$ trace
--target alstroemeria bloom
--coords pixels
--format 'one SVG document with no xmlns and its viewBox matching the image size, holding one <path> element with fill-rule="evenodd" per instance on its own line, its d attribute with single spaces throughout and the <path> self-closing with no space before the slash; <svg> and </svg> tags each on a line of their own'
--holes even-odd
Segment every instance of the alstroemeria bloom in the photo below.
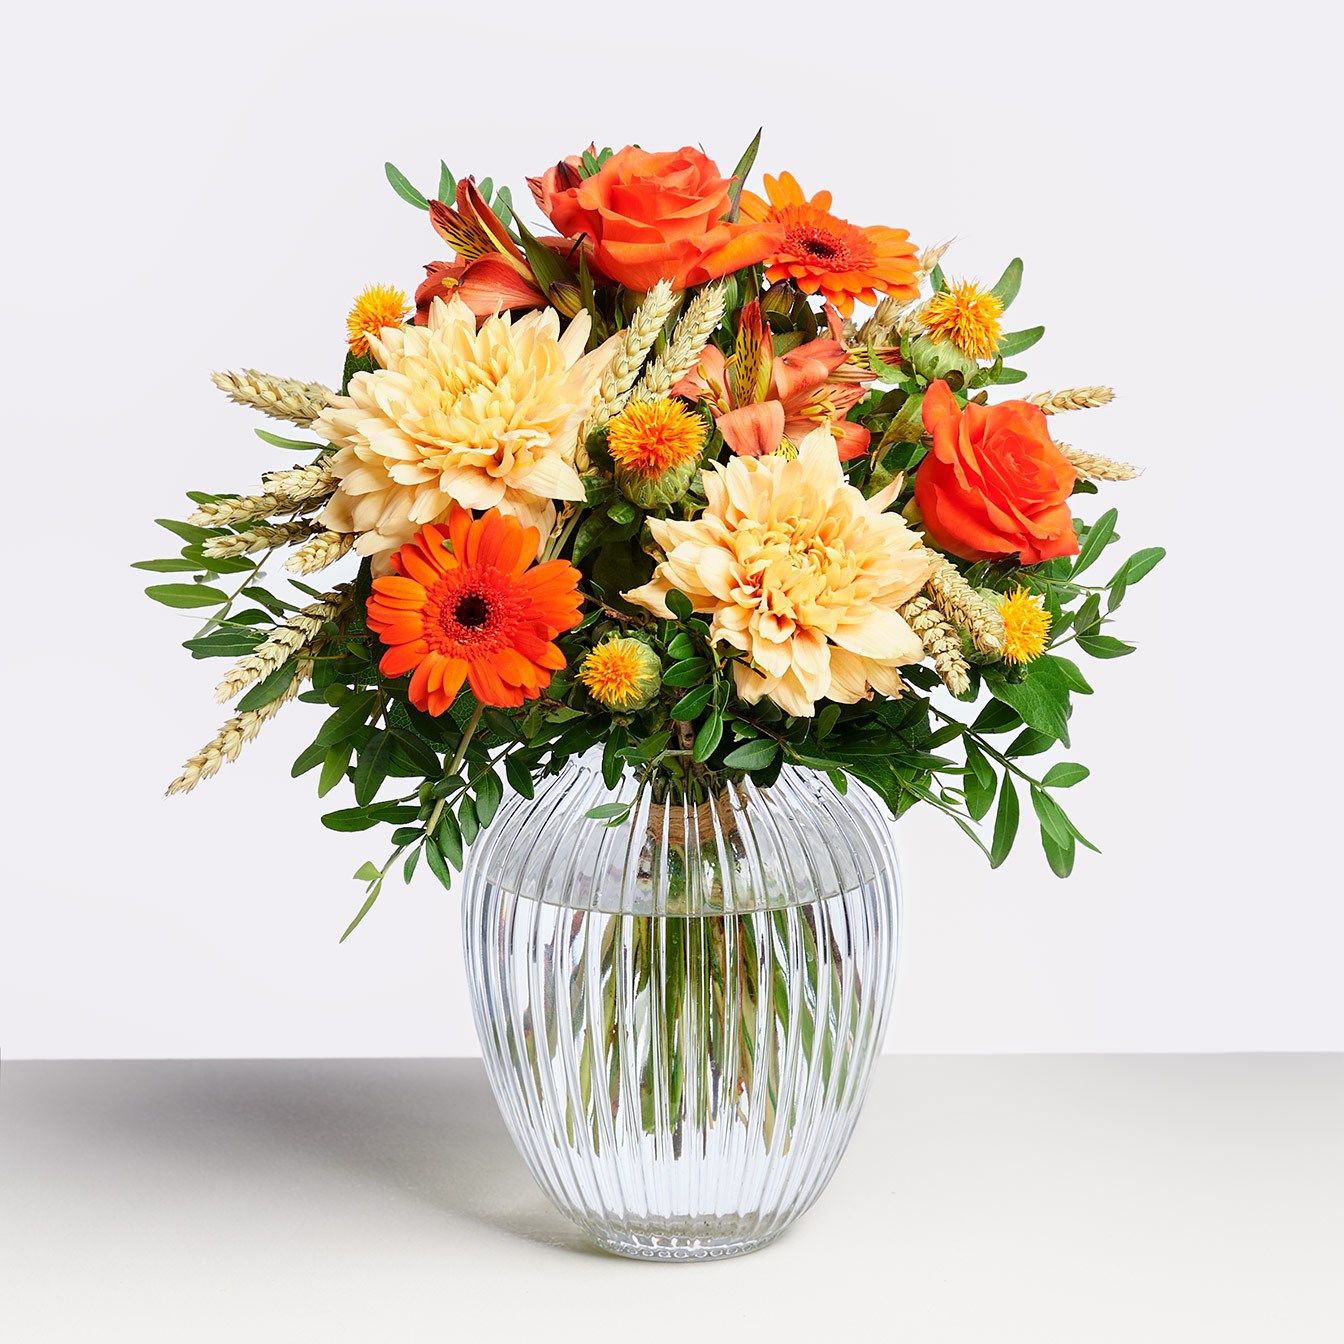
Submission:
<svg viewBox="0 0 1344 1344">
<path fill-rule="evenodd" d="M 777 455 L 733 458 L 702 473 L 707 505 L 700 517 L 690 521 L 647 519 L 655 541 L 665 554 L 650 583 L 624 596 L 664 618 L 672 616 L 666 598 L 673 587 L 688 596 L 694 610 L 709 617 L 711 636 L 746 655 L 732 662 L 737 692 L 749 704 L 767 696 L 789 715 L 812 716 L 820 699 L 852 704 L 876 692 L 897 697 L 903 689 L 898 667 L 922 660 L 925 648 L 899 611 L 926 583 L 936 562 L 898 513 L 885 512 L 901 486 L 897 481 L 870 499 L 846 481 L 828 431 L 819 427 L 801 441 L 796 460 Z"/>
<path fill-rule="evenodd" d="M 706 345 L 695 368 L 673 388 L 674 394 L 707 403 L 726 442 L 735 454 L 754 458 L 772 453 L 784 445 L 796 446 L 817 427 L 824 426 L 833 438 L 841 461 L 861 456 L 869 447 L 869 430 L 844 418 L 876 375 L 847 363 L 850 354 L 840 340 L 817 338 L 776 357 L 773 352 L 773 339 L 756 300 L 742 309 L 734 355 L 728 360 L 714 344 Z"/>
<path fill-rule="evenodd" d="M 416 324 L 425 325 L 431 301 L 455 297 L 463 301 L 478 319 L 503 311 L 545 307 L 547 302 L 523 253 L 480 194 L 472 179 L 467 178 L 457 184 L 455 209 L 436 200 L 430 202 L 430 219 L 437 233 L 454 247 L 458 259 L 453 263 L 433 262 L 426 265 L 426 278 L 416 291 Z"/>
</svg>

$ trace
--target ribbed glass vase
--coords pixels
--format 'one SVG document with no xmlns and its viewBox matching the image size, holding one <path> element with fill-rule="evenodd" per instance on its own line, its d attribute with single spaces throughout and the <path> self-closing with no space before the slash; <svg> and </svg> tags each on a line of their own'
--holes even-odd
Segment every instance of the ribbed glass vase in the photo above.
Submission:
<svg viewBox="0 0 1344 1344">
<path fill-rule="evenodd" d="M 673 765 L 641 780 L 627 773 L 612 790 L 592 764 L 573 760 L 529 800 L 513 796 L 473 849 L 463 901 L 464 939 L 477 1028 L 497 1104 L 526 1163 L 552 1201 L 604 1247 L 619 1254 L 666 1260 L 726 1256 L 770 1242 L 820 1195 L 848 1143 L 884 1032 L 895 975 L 899 889 L 891 827 L 883 805 L 856 783 L 842 796 L 825 775 L 786 767 L 769 788 Z"/>
</svg>

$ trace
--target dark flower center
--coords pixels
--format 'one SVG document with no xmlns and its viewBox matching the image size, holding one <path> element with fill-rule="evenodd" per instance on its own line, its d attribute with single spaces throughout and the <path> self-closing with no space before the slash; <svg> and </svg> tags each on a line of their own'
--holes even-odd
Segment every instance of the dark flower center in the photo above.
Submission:
<svg viewBox="0 0 1344 1344">
<path fill-rule="evenodd" d="M 453 618 L 459 625 L 471 629 L 478 629 L 487 624 L 490 616 L 490 605 L 484 597 L 476 594 L 466 594 L 457 603 Z"/>
<path fill-rule="evenodd" d="M 802 241 L 802 250 L 809 255 L 825 260 L 833 260 L 840 252 L 839 246 L 834 243 L 823 238 L 812 236 Z"/>
</svg>

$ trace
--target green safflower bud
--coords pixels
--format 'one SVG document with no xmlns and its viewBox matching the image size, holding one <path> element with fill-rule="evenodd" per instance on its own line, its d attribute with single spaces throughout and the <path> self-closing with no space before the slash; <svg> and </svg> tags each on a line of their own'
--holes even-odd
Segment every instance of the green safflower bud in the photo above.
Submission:
<svg viewBox="0 0 1344 1344">
<path fill-rule="evenodd" d="M 949 341 L 922 335 L 913 340 L 910 349 L 910 361 L 917 373 L 929 380 L 946 378 L 949 373 L 956 371 L 968 379 L 978 371 L 979 365 L 975 359 L 964 353 Z"/>
</svg>

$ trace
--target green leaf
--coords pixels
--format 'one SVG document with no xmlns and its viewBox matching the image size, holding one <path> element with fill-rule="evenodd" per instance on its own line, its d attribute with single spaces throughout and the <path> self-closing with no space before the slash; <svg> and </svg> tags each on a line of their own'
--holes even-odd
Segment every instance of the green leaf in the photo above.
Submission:
<svg viewBox="0 0 1344 1344">
<path fill-rule="evenodd" d="M 694 762 L 703 762 L 709 759 L 717 748 L 722 738 L 723 724 L 721 713 L 716 707 L 710 713 L 694 738 L 693 757 Z"/>
<path fill-rule="evenodd" d="M 698 718 L 707 706 L 713 693 L 714 687 L 712 683 L 707 683 L 690 691 L 675 703 L 669 715 L 673 720 L 691 722 Z"/>
<path fill-rule="evenodd" d="M 378 818 L 371 816 L 366 809 L 359 807 L 352 807 L 325 814 L 321 817 L 322 823 L 330 829 L 340 832 L 353 832 L 367 830 L 378 824 Z"/>
<path fill-rule="evenodd" d="M 675 663 L 663 673 L 662 680 L 664 685 L 677 688 L 692 687 L 700 684 L 709 673 L 711 666 L 707 658 L 693 657 Z"/>
<path fill-rule="evenodd" d="M 1033 786 L 1031 790 L 1032 804 L 1044 833 L 1048 833 L 1058 845 L 1063 846 L 1072 840 L 1072 834 L 1066 818 L 1056 802 L 1039 787 Z"/>
<path fill-rule="evenodd" d="M 475 795 L 477 815 L 482 828 L 487 827 L 494 818 L 503 799 L 503 787 L 497 775 L 492 770 L 485 773 L 477 786 Z"/>
<path fill-rule="evenodd" d="M 454 176 L 446 164 L 441 160 L 438 194 L 439 201 L 447 205 L 454 205 L 456 192 L 456 182 Z"/>
<path fill-rule="evenodd" d="M 452 875 L 444 855 L 433 841 L 429 841 L 424 845 L 426 861 L 431 871 L 443 887 L 450 890 L 452 883 Z"/>
<path fill-rule="evenodd" d="M 226 627 L 203 637 L 184 641 L 182 646 L 190 651 L 195 659 L 218 657 L 240 658 L 253 652 L 262 637 L 262 633 Z"/>
<path fill-rule="evenodd" d="M 244 713 L 261 708 L 269 704 L 289 689 L 294 679 L 296 669 L 292 660 L 275 669 L 259 682 L 250 687 L 246 693 L 239 699 L 235 707 L 235 712 Z"/>
<path fill-rule="evenodd" d="M 465 847 L 463 835 L 457 820 L 449 809 L 445 807 L 435 839 L 437 846 L 452 865 L 460 871 L 464 864 Z"/>
<path fill-rule="evenodd" d="M 526 799 L 534 798 L 535 788 L 531 773 L 520 757 L 515 754 L 510 754 L 505 759 L 505 772 L 509 784 L 517 794 Z"/>
<path fill-rule="evenodd" d="M 1092 694 L 1093 689 L 1081 672 L 1077 665 L 1069 659 L 1057 654 L 1047 654 L 1044 659 L 1055 666 L 1070 691 L 1079 694 Z"/>
<path fill-rule="evenodd" d="M 388 774 L 395 745 L 394 738 L 389 731 L 383 730 L 370 735 L 360 746 L 353 782 L 356 802 L 365 807 L 372 802 Z"/>
<path fill-rule="evenodd" d="M 606 821 L 621 819 L 628 815 L 631 809 L 631 805 L 627 803 L 609 803 L 596 806 L 590 809 L 584 814 L 587 819 Z"/>
<path fill-rule="evenodd" d="M 983 820 L 993 805 L 998 780 L 993 768 L 978 746 L 969 739 L 966 744 L 966 758 L 970 773 L 966 776 L 965 798 L 967 811 L 975 821 Z"/>
<path fill-rule="evenodd" d="M 392 163 L 388 162 L 385 166 L 386 175 L 389 182 L 398 195 L 409 203 L 423 210 L 429 210 L 429 202 Z"/>
<path fill-rule="evenodd" d="M 1126 584 L 1137 583 L 1165 558 L 1167 553 L 1164 547 L 1152 547 L 1139 550 L 1125 562 L 1113 577 L 1109 586 L 1113 586 L 1123 579 Z"/>
<path fill-rule="evenodd" d="M 458 822 L 464 844 L 470 846 L 478 836 L 480 829 L 480 824 L 475 805 L 472 799 L 468 797 L 461 802 L 459 809 Z"/>
<path fill-rule="evenodd" d="M 1076 641 L 1082 650 L 1097 659 L 1108 659 L 1126 656 L 1135 651 L 1135 646 L 1112 636 L 1104 635 L 1095 635 L 1079 636 Z"/>
<path fill-rule="evenodd" d="M 1019 734 L 1005 750 L 1004 754 L 1011 758 L 1040 754 L 1053 748 L 1057 741 L 1051 736 L 1028 727 Z"/>
<path fill-rule="evenodd" d="M 313 742 L 328 746 L 358 733 L 366 723 L 379 698 L 377 691 L 369 690 L 348 696 L 341 702 L 323 724 Z"/>
<path fill-rule="evenodd" d="M 201 543 L 208 539 L 222 534 L 225 529 L 217 528 L 206 528 L 185 522 L 169 519 L 155 519 L 156 524 L 164 528 L 188 543 Z"/>
<path fill-rule="evenodd" d="M 1045 326 L 1038 326 L 1024 330 L 1005 334 L 998 343 L 997 354 L 1003 358 L 1007 358 L 1020 353 L 1035 345 L 1044 336 Z"/>
<path fill-rule="evenodd" d="M 693 606 L 688 596 L 675 588 L 668 592 L 665 600 L 667 606 L 677 618 L 684 620 L 689 619 L 693 613 Z"/>
<path fill-rule="evenodd" d="M 285 616 L 299 609 L 261 588 L 254 586 L 242 589 L 242 595 L 257 603 L 277 616 Z"/>
<path fill-rule="evenodd" d="M 727 217 L 730 222 L 737 222 L 739 215 L 741 194 L 747 177 L 755 161 L 760 145 L 763 130 L 763 126 L 758 131 L 735 167 L 729 195 L 730 208 Z"/>
<path fill-rule="evenodd" d="M 1069 788 L 1087 778 L 1090 772 L 1086 766 L 1072 762 L 1060 762 L 1051 766 L 1042 780 L 1043 787 Z"/>
<path fill-rule="evenodd" d="M 139 569 L 157 573 L 178 572 L 192 572 L 199 571 L 202 567 L 193 560 L 185 557 L 170 558 L 133 562 L 132 567 Z"/>
<path fill-rule="evenodd" d="M 320 442 L 308 440 L 298 440 L 277 435 L 267 430 L 255 427 L 253 433 L 263 441 L 272 446 L 294 451 L 316 453 L 324 449 L 326 445 Z"/>
<path fill-rule="evenodd" d="M 1023 271 L 1023 261 L 1019 258 L 1015 258 L 1008 265 L 991 292 L 1001 303 L 1005 310 L 1009 307 L 1019 292 Z"/>
<path fill-rule="evenodd" d="M 376 901 L 381 890 L 381 882 L 377 882 L 373 887 L 359 911 L 341 936 L 340 942 L 344 942 L 357 927 Z"/>
<path fill-rule="evenodd" d="M 423 846 L 411 849 L 403 865 L 403 883 L 409 884 L 412 880 L 417 867 Z"/>
<path fill-rule="evenodd" d="M 303 750 L 291 765 L 291 778 L 299 778 L 322 762 L 326 752 L 321 748 L 311 744 Z"/>
<path fill-rule="evenodd" d="M 1018 829 L 1020 808 L 1012 776 L 1005 771 L 1000 789 L 999 800 L 990 851 L 990 867 L 997 868 L 1002 864 L 1011 850 Z"/>
<path fill-rule="evenodd" d="M 930 278 L 932 290 L 936 293 L 943 293 L 947 292 L 947 288 L 945 276 L 940 264 L 937 264 L 931 273 Z"/>
<path fill-rule="evenodd" d="M 1042 847 L 1050 867 L 1056 876 L 1062 879 L 1070 875 L 1073 867 L 1076 851 L 1074 836 L 1070 833 L 1061 841 L 1042 825 L 1041 834 Z"/>
<path fill-rule="evenodd" d="M 986 678 L 985 683 L 994 697 L 1010 705 L 1027 725 L 1058 740 L 1065 745 L 1069 744 L 1067 721 L 1070 710 L 1067 685 L 1058 669 L 1043 660 L 1036 660 L 1024 681 L 1010 682 L 997 677 Z"/>
<path fill-rule="evenodd" d="M 348 742 L 330 747 L 324 757 L 318 787 L 318 797 L 324 797 L 344 778 L 353 750 L 353 745 Z"/>
<path fill-rule="evenodd" d="M 690 635 L 684 632 L 679 632 L 668 645 L 668 655 L 674 660 L 683 660 L 694 655 L 695 649 L 695 642 Z"/>
<path fill-rule="evenodd" d="M 625 500 L 616 500 L 608 506 L 607 515 L 615 522 L 622 525 L 626 525 L 634 521 L 637 515 L 637 511 L 634 505 Z"/>
<path fill-rule="evenodd" d="M 152 600 L 173 608 L 196 608 L 220 605 L 228 601 L 227 595 L 218 589 L 204 585 L 171 584 L 151 585 L 144 590 Z"/>
<path fill-rule="evenodd" d="M 1028 374 L 1023 370 L 1006 367 L 1001 367 L 994 381 L 997 386 L 1017 384 L 1026 381 Z"/>
<path fill-rule="evenodd" d="M 354 880 L 367 882 L 378 880 L 381 875 L 379 868 L 370 861 L 365 861 L 353 875 Z"/>
<path fill-rule="evenodd" d="M 761 770 L 773 763 L 779 751 L 778 743 L 774 739 L 758 738 L 744 743 L 728 753 L 724 759 L 724 763 L 728 768 L 749 771 Z"/>
<path fill-rule="evenodd" d="M 1099 558 L 1103 549 L 1113 538 L 1118 517 L 1118 511 L 1113 508 L 1108 510 L 1090 526 L 1071 569 L 1071 575 L 1076 576 L 1081 573 Z"/>
<path fill-rule="evenodd" d="M 971 731 L 986 736 L 1011 731 L 1021 726 L 1022 720 L 1020 716 L 1011 706 L 995 701 L 987 704 L 971 725 Z"/>
</svg>

